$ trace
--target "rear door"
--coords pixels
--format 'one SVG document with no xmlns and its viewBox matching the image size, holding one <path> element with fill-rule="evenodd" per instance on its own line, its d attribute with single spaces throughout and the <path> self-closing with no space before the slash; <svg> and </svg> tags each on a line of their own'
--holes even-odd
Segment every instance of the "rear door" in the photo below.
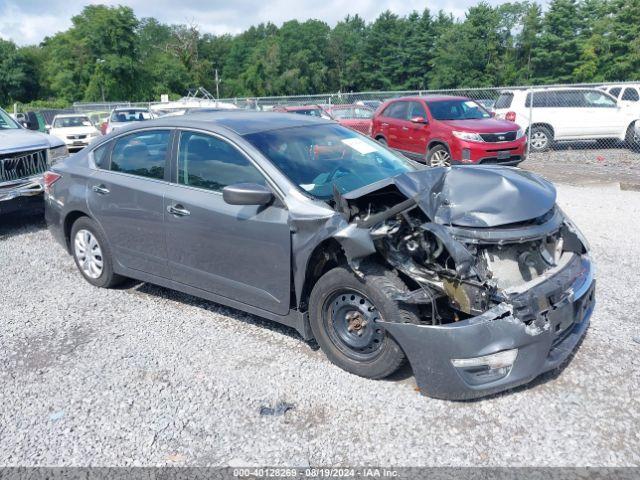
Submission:
<svg viewBox="0 0 640 480">
<path fill-rule="evenodd" d="M 168 162 L 172 132 L 168 129 L 138 131 L 115 139 L 110 154 L 109 161 L 103 161 L 89 179 L 88 186 L 88 206 L 92 215 L 99 223 L 105 232 L 117 262 L 128 268 L 165 277 L 168 275 L 164 234 L 164 194 L 167 186 L 168 174 Z"/>
<path fill-rule="evenodd" d="M 583 93 L 585 99 L 586 109 L 585 122 L 586 120 L 585 132 L 590 138 L 605 137 L 617 137 L 624 131 L 628 123 L 627 117 L 614 99 L 610 96 L 599 90 L 585 90 Z"/>
<path fill-rule="evenodd" d="M 288 223 L 288 212 L 279 199 L 269 206 L 240 206 L 227 204 L 222 198 L 222 188 L 235 183 L 254 183 L 268 185 L 266 178 L 245 154 L 224 138 L 207 133 L 186 130 L 181 132 L 174 167 L 173 181 L 168 188 L 164 204 L 168 256 L 172 280 L 284 316 L 290 309 L 290 229 Z"/>
</svg>

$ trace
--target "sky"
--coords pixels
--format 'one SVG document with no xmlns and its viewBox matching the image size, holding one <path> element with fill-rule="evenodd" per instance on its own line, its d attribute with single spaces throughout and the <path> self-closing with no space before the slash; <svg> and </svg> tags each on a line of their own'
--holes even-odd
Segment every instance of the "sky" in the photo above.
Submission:
<svg viewBox="0 0 640 480">
<path fill-rule="evenodd" d="M 477 4 L 477 0 L 370 0 L 182 0 L 0 0 L 0 37 L 12 40 L 19 45 L 37 44 L 45 37 L 67 29 L 71 24 L 71 17 L 79 13 L 86 4 L 126 5 L 132 8 L 138 18 L 154 17 L 165 23 L 173 24 L 186 23 L 198 25 L 201 33 L 238 33 L 253 25 L 270 21 L 278 25 L 288 20 L 295 19 L 303 21 L 310 18 L 322 20 L 332 25 L 349 14 L 358 14 L 368 21 L 375 19 L 380 13 L 388 9 L 397 14 L 404 15 L 414 10 L 422 11 L 427 6 L 433 13 L 441 9 L 462 18 L 467 7 Z M 499 4 L 502 0 L 489 0 L 489 4 Z"/>
</svg>

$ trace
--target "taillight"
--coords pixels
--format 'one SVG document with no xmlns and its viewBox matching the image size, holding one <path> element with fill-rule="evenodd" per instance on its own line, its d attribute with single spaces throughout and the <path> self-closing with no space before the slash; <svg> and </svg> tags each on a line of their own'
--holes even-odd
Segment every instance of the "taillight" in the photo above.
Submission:
<svg viewBox="0 0 640 480">
<path fill-rule="evenodd" d="M 505 118 L 508 121 L 515 122 L 516 120 L 516 113 L 512 111 L 510 111 L 506 113 Z"/>
<path fill-rule="evenodd" d="M 45 172 L 43 177 L 44 181 L 44 190 L 46 193 L 50 193 L 50 189 L 53 184 L 61 178 L 61 175 L 53 172 L 52 171 L 48 171 L 46 172 Z"/>
<path fill-rule="evenodd" d="M 372 122 L 369 122 L 368 127 L 368 136 L 372 137 L 373 131 L 373 127 Z"/>
</svg>

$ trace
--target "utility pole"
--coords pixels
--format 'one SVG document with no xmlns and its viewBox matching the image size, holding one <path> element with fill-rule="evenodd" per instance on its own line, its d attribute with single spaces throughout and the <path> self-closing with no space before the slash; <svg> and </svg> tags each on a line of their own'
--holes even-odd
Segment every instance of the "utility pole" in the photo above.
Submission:
<svg viewBox="0 0 640 480">
<path fill-rule="evenodd" d="M 216 93 L 216 100 L 219 100 L 219 85 L 220 81 L 218 73 L 218 69 L 216 67 L 215 71 L 215 75 Z"/>
<path fill-rule="evenodd" d="M 104 84 L 104 82 L 102 78 L 100 78 L 100 86 L 101 90 L 102 102 L 105 103 Z M 96 59 L 96 64 L 97 62 L 99 69 L 100 67 L 100 73 L 102 77 L 103 71 L 102 65 L 107 61 L 103 59 Z"/>
</svg>

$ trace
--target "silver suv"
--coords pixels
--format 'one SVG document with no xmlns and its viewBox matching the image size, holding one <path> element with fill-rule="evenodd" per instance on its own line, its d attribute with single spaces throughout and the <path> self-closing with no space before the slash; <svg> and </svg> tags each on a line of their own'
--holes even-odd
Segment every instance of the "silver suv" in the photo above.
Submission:
<svg viewBox="0 0 640 480">
<path fill-rule="evenodd" d="M 36 202 L 41 203 L 43 188 L 43 175 L 48 166 L 67 156 L 68 152 L 64 142 L 53 136 L 24 128 L 11 118 L 8 113 L 0 108 L 0 214 L 21 209 L 29 203 L 29 197 L 35 197 Z"/>
</svg>

